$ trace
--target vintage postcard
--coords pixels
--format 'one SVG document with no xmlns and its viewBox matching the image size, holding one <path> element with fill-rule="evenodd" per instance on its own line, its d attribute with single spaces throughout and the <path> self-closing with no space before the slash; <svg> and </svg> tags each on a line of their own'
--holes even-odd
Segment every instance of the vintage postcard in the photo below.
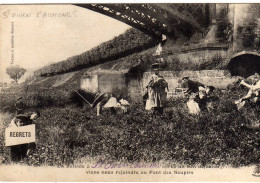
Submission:
<svg viewBox="0 0 260 183">
<path fill-rule="evenodd" d="M 260 4 L 176 3 L 98 4 L 34 4 L 0 5 L 0 181 L 79 181 L 83 182 L 102 181 L 148 181 L 152 182 L 163 181 L 177 182 L 206 181 L 229 182 L 227 181 L 260 182 L 260 34 Z"/>
</svg>

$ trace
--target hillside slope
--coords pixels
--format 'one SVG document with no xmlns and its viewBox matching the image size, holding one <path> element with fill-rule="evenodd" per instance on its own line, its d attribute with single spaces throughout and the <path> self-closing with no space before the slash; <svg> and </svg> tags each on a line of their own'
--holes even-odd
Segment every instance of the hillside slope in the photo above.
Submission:
<svg viewBox="0 0 260 183">
<path fill-rule="evenodd" d="M 42 89 L 51 89 L 55 88 L 60 89 L 66 89 L 70 90 L 75 89 L 79 89 L 81 79 L 86 72 L 93 73 L 93 74 L 97 72 L 104 74 L 107 73 L 119 73 L 125 70 L 136 70 L 133 72 L 142 72 L 148 70 L 150 67 L 150 65 L 154 60 L 151 55 L 155 52 L 156 47 L 147 49 L 141 52 L 135 53 L 128 56 L 124 57 L 108 62 L 91 67 L 87 68 L 84 68 L 80 70 L 56 75 L 56 74 L 47 77 L 45 76 L 36 76 L 28 78 L 21 86 L 28 87 L 32 90 L 37 89 L 37 90 Z"/>
<path fill-rule="evenodd" d="M 63 61 L 47 66 L 34 72 L 34 76 L 46 76 L 70 72 L 83 69 L 103 63 L 125 57 L 134 53 L 138 53 L 149 48 L 153 47 L 158 44 L 158 41 L 147 35 L 146 35 L 138 30 L 132 28 L 128 30 L 123 34 L 120 35 L 109 41 L 105 42 L 98 46 L 94 48 L 79 55 L 73 56 Z"/>
</svg>

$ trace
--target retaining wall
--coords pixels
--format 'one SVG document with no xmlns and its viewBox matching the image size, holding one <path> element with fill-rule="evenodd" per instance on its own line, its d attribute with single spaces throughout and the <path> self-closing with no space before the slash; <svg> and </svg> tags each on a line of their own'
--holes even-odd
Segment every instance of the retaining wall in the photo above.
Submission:
<svg viewBox="0 0 260 183">
<path fill-rule="evenodd" d="M 144 94 L 146 90 L 146 87 L 149 81 L 151 76 L 151 72 L 144 72 L 142 78 L 137 78 L 131 79 L 128 74 L 99 75 L 93 75 L 83 78 L 81 82 L 81 88 L 95 92 L 112 92 L 120 90 L 124 90 L 125 93 L 134 101 L 141 101 Z M 230 75 L 229 71 L 225 70 L 203 70 L 199 71 L 160 71 L 160 75 L 162 75 L 169 84 L 169 88 L 168 97 L 174 97 L 182 95 L 183 90 L 179 82 L 182 77 L 190 77 L 190 79 L 195 80 L 201 82 L 206 85 L 213 86 L 217 88 L 224 89 L 230 84 L 234 82 L 236 79 Z"/>
</svg>

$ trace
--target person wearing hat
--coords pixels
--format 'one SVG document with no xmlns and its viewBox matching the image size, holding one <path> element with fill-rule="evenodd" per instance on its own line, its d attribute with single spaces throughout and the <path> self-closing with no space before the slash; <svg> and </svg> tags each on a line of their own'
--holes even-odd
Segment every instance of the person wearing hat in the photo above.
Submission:
<svg viewBox="0 0 260 183">
<path fill-rule="evenodd" d="M 10 159 L 13 161 L 17 161 L 22 160 L 25 156 L 30 154 L 30 152 L 34 150 L 36 148 L 36 144 L 34 143 L 27 143 L 29 144 L 24 144 L 12 146 L 10 148 Z M 16 115 L 16 117 L 12 119 L 11 123 L 10 123 L 9 127 L 14 128 L 22 126 L 30 125 L 34 123 L 34 119 L 35 120 L 40 117 L 40 112 L 38 111 L 34 111 L 32 114 L 28 115 L 22 114 Z"/>
<path fill-rule="evenodd" d="M 165 107 L 166 99 L 167 94 L 166 89 L 168 90 L 168 84 L 165 80 L 160 74 L 159 76 L 159 63 L 157 63 L 152 65 L 152 71 L 153 73 L 149 82 L 147 86 L 148 98 L 146 102 L 146 106 L 145 109 L 148 110 L 153 110 L 153 114 L 159 113 L 160 114 L 164 113 L 163 112 L 163 108 Z"/>
<path fill-rule="evenodd" d="M 29 125 L 34 123 L 33 122 L 33 121 L 40 117 L 40 112 L 38 111 L 34 111 L 33 113 L 29 115 L 23 114 L 16 115 L 15 118 L 14 117 L 10 124 L 10 127 L 16 126 L 16 127 Z"/>
<path fill-rule="evenodd" d="M 208 110 L 209 105 L 213 105 L 212 104 L 210 101 L 210 97 L 209 97 L 215 89 L 215 87 L 211 86 L 206 86 L 203 84 L 197 81 L 190 80 L 189 77 L 183 77 L 181 81 L 181 84 L 183 88 L 187 88 L 187 90 L 183 93 L 188 96 L 189 100 L 188 99 L 187 105 L 191 114 L 196 114 L 200 113 L 201 110 Z"/>
<path fill-rule="evenodd" d="M 16 113 L 16 115 L 23 114 L 24 114 L 24 105 L 22 101 L 22 97 L 18 97 L 15 105 Z"/>
<path fill-rule="evenodd" d="M 184 93 L 190 95 L 190 94 L 199 92 L 201 86 L 202 87 L 203 87 L 204 89 L 205 85 L 197 81 L 194 81 L 192 80 L 188 77 L 183 77 L 181 81 L 181 84 L 183 88 L 187 88 L 187 91 Z"/>
</svg>

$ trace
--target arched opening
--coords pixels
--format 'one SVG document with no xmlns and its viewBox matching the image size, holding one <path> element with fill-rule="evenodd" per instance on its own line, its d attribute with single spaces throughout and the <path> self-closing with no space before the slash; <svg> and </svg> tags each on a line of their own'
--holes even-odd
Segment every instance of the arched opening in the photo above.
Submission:
<svg viewBox="0 0 260 183">
<path fill-rule="evenodd" d="M 252 75 L 256 73 L 259 73 L 260 75 L 260 54 L 256 52 L 247 52 L 243 51 L 234 55 L 230 60 L 229 64 L 228 65 L 228 69 L 230 72 L 232 76 L 242 76 L 246 78 L 247 77 Z"/>
</svg>

